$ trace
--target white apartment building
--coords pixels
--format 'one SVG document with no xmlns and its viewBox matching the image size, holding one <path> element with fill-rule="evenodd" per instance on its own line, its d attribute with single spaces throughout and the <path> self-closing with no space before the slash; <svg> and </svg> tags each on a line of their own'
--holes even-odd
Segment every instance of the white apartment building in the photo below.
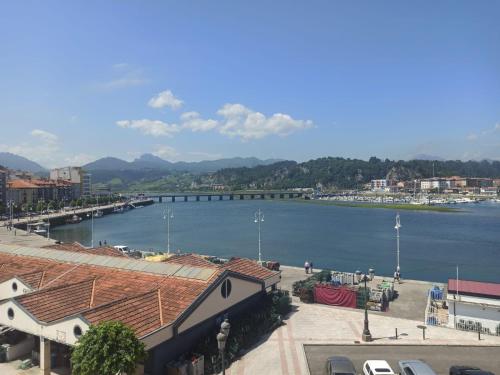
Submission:
<svg viewBox="0 0 500 375">
<path fill-rule="evenodd" d="M 441 191 L 448 188 L 447 180 L 446 179 L 436 178 L 433 178 L 429 179 L 422 179 L 421 182 L 421 190 L 424 191 L 428 191 L 436 189 Z"/>
<path fill-rule="evenodd" d="M 385 191 L 389 184 L 387 179 L 374 179 L 376 180 L 371 180 L 371 190 L 374 191 Z"/>
</svg>

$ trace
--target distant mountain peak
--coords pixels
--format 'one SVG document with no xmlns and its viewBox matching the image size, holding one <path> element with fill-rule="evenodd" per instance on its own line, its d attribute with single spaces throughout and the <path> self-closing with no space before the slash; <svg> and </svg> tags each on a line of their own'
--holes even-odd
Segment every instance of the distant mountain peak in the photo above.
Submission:
<svg viewBox="0 0 500 375">
<path fill-rule="evenodd" d="M 47 169 L 43 167 L 39 164 L 24 157 L 19 155 L 14 154 L 7 152 L 0 152 L 0 165 L 1 165 L 10 169 L 27 171 L 36 173 L 43 172 L 47 172 Z"/>
</svg>

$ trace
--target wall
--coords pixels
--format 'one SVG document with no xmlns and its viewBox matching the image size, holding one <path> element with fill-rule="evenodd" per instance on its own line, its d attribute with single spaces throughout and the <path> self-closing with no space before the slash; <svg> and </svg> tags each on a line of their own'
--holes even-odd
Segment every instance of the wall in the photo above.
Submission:
<svg viewBox="0 0 500 375">
<path fill-rule="evenodd" d="M 33 291 L 30 287 L 15 277 L 0 283 L 0 300 L 6 299 L 21 295 Z M 17 289 L 15 292 L 12 287 L 14 282 L 17 284 Z"/>
<path fill-rule="evenodd" d="M 227 277 L 231 282 L 231 292 L 228 298 L 223 298 L 221 292 L 222 283 L 197 307 L 181 325 L 178 331 L 180 333 L 207 319 L 208 318 L 228 309 L 253 295 L 262 291 L 262 285 L 258 283 L 231 277 Z"/>
<path fill-rule="evenodd" d="M 0 325 L 2 325 L 15 328 L 17 330 L 38 336 L 42 336 L 54 341 L 66 344 L 73 345 L 76 343 L 77 339 L 73 333 L 74 325 L 80 325 L 83 334 L 89 329 L 88 324 L 78 317 L 56 322 L 52 324 L 45 324 L 37 322 L 35 319 L 11 300 L 0 302 Z M 14 318 L 11 320 L 8 316 L 8 308 L 12 308 L 14 312 Z"/>
<path fill-rule="evenodd" d="M 461 318 L 466 321 L 470 320 L 481 323 L 484 328 L 489 328 L 492 333 L 496 332 L 496 328 L 500 323 L 500 308 L 495 306 L 489 306 L 478 304 L 473 304 L 450 301 L 449 304 L 449 315 L 448 326 L 454 329 L 455 319 L 455 305 L 456 307 L 456 322 L 458 323 Z"/>
<path fill-rule="evenodd" d="M 227 315 L 230 319 L 237 316 L 243 312 L 247 311 L 260 302 L 261 298 L 266 294 L 263 291 L 245 300 L 214 316 L 179 334 L 172 339 L 164 342 L 149 351 L 147 360 L 145 373 L 149 375 L 162 375 L 166 374 L 165 367 L 168 363 L 182 355 L 190 352 L 198 343 L 202 338 L 208 334 L 213 333 L 213 330 L 218 329 L 223 316 Z M 221 292 L 217 288 L 215 292 Z"/>
</svg>

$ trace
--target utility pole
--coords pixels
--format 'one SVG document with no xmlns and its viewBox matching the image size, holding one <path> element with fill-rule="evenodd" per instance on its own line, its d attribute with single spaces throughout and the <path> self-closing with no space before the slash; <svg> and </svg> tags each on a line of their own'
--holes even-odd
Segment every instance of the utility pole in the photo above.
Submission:
<svg viewBox="0 0 500 375">
<path fill-rule="evenodd" d="M 262 263 L 261 250 L 261 223 L 264 222 L 264 216 L 263 212 L 259 208 L 257 212 L 255 212 L 254 218 L 254 222 L 258 224 L 258 261 L 260 265 Z"/>
<path fill-rule="evenodd" d="M 167 206 L 167 207 L 164 212 L 164 218 L 167 222 L 167 254 L 170 254 L 170 219 L 173 219 L 174 217 L 173 212 L 173 208 Z"/>
<path fill-rule="evenodd" d="M 397 247 L 397 266 L 396 270 L 399 274 L 400 270 L 400 246 L 399 242 L 400 236 L 399 230 L 401 226 L 399 213 L 397 213 L 396 218 L 396 223 L 395 227 L 396 231 Z"/>
</svg>

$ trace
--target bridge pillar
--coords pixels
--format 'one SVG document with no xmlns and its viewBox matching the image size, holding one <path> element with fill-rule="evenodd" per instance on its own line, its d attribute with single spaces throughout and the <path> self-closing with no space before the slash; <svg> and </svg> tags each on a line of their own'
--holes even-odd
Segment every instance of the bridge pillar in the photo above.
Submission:
<svg viewBox="0 0 500 375">
<path fill-rule="evenodd" d="M 210 195 L 208 195 L 208 201 L 211 201 L 212 196 Z"/>
<path fill-rule="evenodd" d="M 294 196 L 293 193 L 289 193 L 289 198 L 292 199 L 293 199 Z"/>
<path fill-rule="evenodd" d="M 223 195 L 219 195 L 219 201 L 222 201 L 223 199 Z"/>
<path fill-rule="evenodd" d="M 265 194 L 261 194 L 260 197 L 261 199 L 265 199 Z"/>
<path fill-rule="evenodd" d="M 176 197 L 174 196 L 172 196 L 172 202 L 175 202 Z"/>
<path fill-rule="evenodd" d="M 254 193 L 253 195 L 252 193 L 250 197 L 252 198 L 250 199 L 252 199 L 256 198 L 255 197 Z"/>
<path fill-rule="evenodd" d="M 271 195 L 270 193 L 270 198 L 273 199 L 275 198 L 275 194 L 273 192 Z"/>
<path fill-rule="evenodd" d="M 284 194 L 282 193 L 280 193 L 279 196 L 280 199 L 284 199 Z"/>
<path fill-rule="evenodd" d="M 232 193 L 229 197 L 230 200 L 234 200 L 234 196 Z"/>
<path fill-rule="evenodd" d="M 159 203 L 162 203 L 162 198 L 164 197 L 160 196 L 159 197 Z"/>
<path fill-rule="evenodd" d="M 239 198 L 240 200 L 244 200 L 244 195 L 242 194 L 240 194 Z"/>
<path fill-rule="evenodd" d="M 184 202 L 187 202 L 188 200 L 188 196 L 184 196 Z"/>
<path fill-rule="evenodd" d="M 303 195 L 303 193 L 298 193 L 297 197 L 300 197 L 300 199 Z"/>
<path fill-rule="evenodd" d="M 198 194 L 196 197 L 196 201 L 200 201 L 200 197 Z"/>
</svg>

